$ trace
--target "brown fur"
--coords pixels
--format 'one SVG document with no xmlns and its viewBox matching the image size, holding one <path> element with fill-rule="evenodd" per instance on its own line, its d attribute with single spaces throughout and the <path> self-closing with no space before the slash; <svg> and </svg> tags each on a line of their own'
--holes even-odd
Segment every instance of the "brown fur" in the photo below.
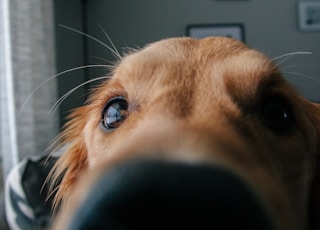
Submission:
<svg viewBox="0 0 320 230">
<path fill-rule="evenodd" d="M 210 38 L 199 40 L 182 38 L 165 40 L 153 44 L 138 52 L 126 56 L 113 72 L 111 79 L 97 88 L 86 105 L 76 110 L 61 137 L 62 143 L 68 145 L 68 149 L 56 164 L 53 173 L 54 181 L 64 174 L 56 196 L 56 203 L 67 203 L 61 215 L 57 229 L 64 225 L 79 202 L 99 175 L 110 167 L 128 159 L 139 156 L 193 162 L 209 162 L 227 167 L 235 171 L 252 184 L 264 201 L 277 222 L 280 229 L 319 229 L 317 214 L 320 206 L 319 176 L 320 130 L 320 110 L 318 106 L 307 101 L 297 94 L 283 79 L 275 64 L 262 54 L 245 46 L 241 43 L 228 38 Z M 265 99 L 278 94 L 290 104 L 294 118 L 294 125 L 291 131 L 285 134 L 276 133 L 262 123 L 256 109 Z M 129 106 L 129 116 L 120 127 L 111 132 L 103 132 L 99 126 L 101 119 L 101 113 L 106 103 L 115 96 L 121 96 L 127 99 Z M 157 155 L 153 156 L 146 155 L 156 149 Z"/>
</svg>

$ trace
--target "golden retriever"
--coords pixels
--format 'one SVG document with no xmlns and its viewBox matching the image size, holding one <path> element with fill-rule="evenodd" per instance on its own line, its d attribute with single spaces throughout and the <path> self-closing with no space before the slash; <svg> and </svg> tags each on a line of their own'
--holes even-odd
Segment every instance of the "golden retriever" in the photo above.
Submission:
<svg viewBox="0 0 320 230">
<path fill-rule="evenodd" d="M 209 227 L 252 229 L 320 229 L 319 213 L 320 203 L 319 155 L 320 151 L 320 107 L 302 97 L 285 81 L 275 63 L 263 54 L 235 40 L 221 37 L 212 37 L 199 40 L 188 38 L 173 38 L 154 43 L 139 51 L 128 54 L 115 67 L 110 78 L 95 89 L 87 104 L 73 112 L 70 120 L 60 138 L 68 147 L 53 169 L 52 178 L 61 182 L 57 188 L 56 205 L 61 204 L 58 217 L 54 224 L 54 229 L 147 229 L 182 229 L 193 226 L 197 229 Z"/>
</svg>

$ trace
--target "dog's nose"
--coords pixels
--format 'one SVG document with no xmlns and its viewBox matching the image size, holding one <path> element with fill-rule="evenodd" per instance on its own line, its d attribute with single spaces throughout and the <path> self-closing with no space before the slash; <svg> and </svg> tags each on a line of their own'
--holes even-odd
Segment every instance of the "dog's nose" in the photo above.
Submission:
<svg viewBox="0 0 320 230">
<path fill-rule="evenodd" d="M 101 176 L 73 218 L 68 229 L 166 229 L 240 229 L 274 229 L 272 221 L 255 192 L 236 174 L 222 167 L 203 164 L 198 165 L 182 163 L 147 160 L 134 160 L 118 166 Z"/>
</svg>

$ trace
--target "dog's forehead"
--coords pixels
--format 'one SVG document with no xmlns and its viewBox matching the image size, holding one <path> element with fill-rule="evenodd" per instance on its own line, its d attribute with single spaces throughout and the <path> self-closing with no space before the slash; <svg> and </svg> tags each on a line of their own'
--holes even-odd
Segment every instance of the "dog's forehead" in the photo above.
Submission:
<svg viewBox="0 0 320 230">
<path fill-rule="evenodd" d="M 218 59 L 222 59 L 227 57 L 231 55 L 235 55 L 246 50 L 250 49 L 242 43 L 236 40 L 228 38 L 222 37 L 210 37 L 204 39 L 180 38 L 172 38 L 159 41 L 148 45 L 141 50 L 133 54 L 129 55 L 123 60 L 123 64 L 127 64 L 127 62 L 152 61 L 165 62 L 170 61 L 170 62 L 179 60 L 182 61 L 186 61 L 190 62 L 190 60 L 199 61 L 204 58 Z"/>
<path fill-rule="evenodd" d="M 263 78 L 268 78 L 271 72 L 278 70 L 270 59 L 258 51 L 249 48 L 242 43 L 233 39 L 220 37 L 212 37 L 198 40 L 189 38 L 175 38 L 164 40 L 154 43 L 135 53 L 126 56 L 115 70 L 114 78 L 119 79 L 126 84 L 130 82 L 141 84 L 155 81 L 158 83 L 162 80 L 161 84 L 156 86 L 158 87 L 164 84 L 176 82 L 178 84 L 184 84 L 186 80 L 195 84 L 224 85 L 229 82 L 241 82 L 245 83 L 251 81 L 250 86 L 260 83 Z"/>
<path fill-rule="evenodd" d="M 127 55 L 119 65 L 116 72 L 121 72 L 123 69 L 129 73 L 133 73 L 139 71 L 143 72 L 152 69 L 153 74 L 157 70 L 162 70 L 167 69 L 170 71 L 180 69 L 184 71 L 188 69 L 194 72 L 201 71 L 207 69 L 211 70 L 215 67 L 219 66 L 238 71 L 237 69 L 245 71 L 252 67 L 255 69 L 263 69 L 264 66 L 270 67 L 271 62 L 266 56 L 259 52 L 249 48 L 243 43 L 233 39 L 222 37 L 210 37 L 200 40 L 189 38 L 173 38 L 164 40 L 150 44 L 140 51 Z M 120 74 L 121 78 L 131 74 L 128 74 Z M 141 77 L 150 76 L 144 73 Z"/>
</svg>

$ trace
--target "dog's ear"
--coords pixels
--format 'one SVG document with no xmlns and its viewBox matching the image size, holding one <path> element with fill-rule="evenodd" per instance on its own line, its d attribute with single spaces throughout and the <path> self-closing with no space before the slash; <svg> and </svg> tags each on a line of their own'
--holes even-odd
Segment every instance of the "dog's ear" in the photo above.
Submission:
<svg viewBox="0 0 320 230">
<path fill-rule="evenodd" d="M 54 194 L 54 208 L 63 203 L 65 199 L 70 193 L 71 188 L 74 184 L 83 170 L 87 167 L 87 149 L 84 142 L 82 132 L 84 128 L 85 124 L 86 117 L 87 112 L 84 110 L 88 109 L 84 106 L 75 110 L 70 117 L 70 121 L 66 125 L 65 129 L 62 133 L 59 138 L 60 145 L 65 146 L 65 151 L 57 161 L 53 167 L 48 177 L 51 187 L 52 194 Z"/>
<path fill-rule="evenodd" d="M 312 108 L 314 108 L 309 111 L 313 114 L 309 114 L 312 118 L 314 125 L 316 129 L 317 137 L 316 149 L 317 153 L 316 152 L 315 166 L 316 166 L 314 178 L 311 191 L 310 200 L 310 208 L 309 212 L 310 224 L 310 229 L 313 230 L 320 230 L 320 176 L 320 104 L 318 103 L 312 103 Z"/>
</svg>

